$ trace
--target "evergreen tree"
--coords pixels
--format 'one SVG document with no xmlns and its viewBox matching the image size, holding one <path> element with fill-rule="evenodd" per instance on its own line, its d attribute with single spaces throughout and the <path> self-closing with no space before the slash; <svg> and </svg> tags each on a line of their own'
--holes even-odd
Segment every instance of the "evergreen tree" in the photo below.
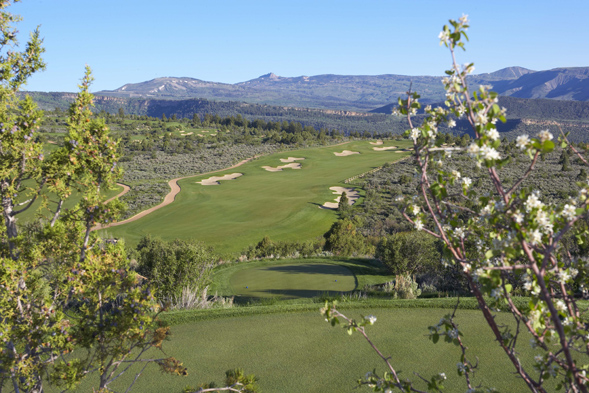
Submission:
<svg viewBox="0 0 589 393">
<path fill-rule="evenodd" d="M 350 206 L 349 204 L 349 200 L 347 196 L 347 193 L 344 191 L 342 194 L 338 203 L 338 210 L 339 212 L 343 212 L 349 210 Z"/>
</svg>

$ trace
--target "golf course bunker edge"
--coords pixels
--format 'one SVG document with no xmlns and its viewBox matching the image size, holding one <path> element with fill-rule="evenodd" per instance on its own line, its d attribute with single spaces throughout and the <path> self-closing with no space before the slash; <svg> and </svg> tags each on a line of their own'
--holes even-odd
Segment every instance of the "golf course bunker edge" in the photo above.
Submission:
<svg viewBox="0 0 589 393">
<path fill-rule="evenodd" d="M 280 297 L 284 299 L 307 298 L 318 296 L 325 293 L 334 294 L 346 293 L 355 290 L 357 283 L 356 278 L 349 268 L 334 263 L 308 262 L 310 263 L 286 264 L 279 264 L 267 266 L 255 267 L 238 271 L 230 277 L 230 284 L 234 294 L 239 298 L 259 298 Z"/>
</svg>

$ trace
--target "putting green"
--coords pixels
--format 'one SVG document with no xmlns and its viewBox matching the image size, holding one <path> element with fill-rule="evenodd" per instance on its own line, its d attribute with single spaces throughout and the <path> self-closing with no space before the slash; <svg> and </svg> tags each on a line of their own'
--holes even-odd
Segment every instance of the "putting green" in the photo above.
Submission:
<svg viewBox="0 0 589 393">
<path fill-rule="evenodd" d="M 161 236 L 164 240 L 181 239 L 196 239 L 214 247 L 220 254 L 232 254 L 242 251 L 250 245 L 259 242 L 266 234 L 276 241 L 305 241 L 323 235 L 337 218 L 336 211 L 318 208 L 325 202 L 332 201 L 337 197 L 329 188 L 335 186 L 348 186 L 344 180 L 407 156 L 408 152 L 390 151 L 374 151 L 369 141 L 357 141 L 341 145 L 282 152 L 259 158 L 237 168 L 213 174 L 219 176 L 238 172 L 244 175 L 232 180 L 222 181 L 220 185 L 207 186 L 197 183 L 212 176 L 210 175 L 192 177 L 179 181 L 181 189 L 174 202 L 138 220 L 119 226 L 106 229 L 107 235 L 125 239 L 127 244 L 134 245 L 146 234 Z M 301 169 L 288 169 L 278 172 L 267 172 L 262 166 L 275 167 L 282 164 L 281 160 L 290 156 L 304 158 Z M 344 150 L 356 151 L 360 153 L 342 157 L 333 154 Z M 404 148 L 410 145 L 408 141 L 395 141 L 394 145 Z"/>
<path fill-rule="evenodd" d="M 281 297 L 285 299 L 317 296 L 323 293 L 337 293 L 353 291 L 356 287 L 357 281 L 351 270 L 344 266 L 327 263 L 300 263 L 296 264 L 266 266 L 241 270 L 232 275 L 230 279 L 230 285 L 233 292 L 236 296 L 261 298 L 266 297 Z"/>
</svg>

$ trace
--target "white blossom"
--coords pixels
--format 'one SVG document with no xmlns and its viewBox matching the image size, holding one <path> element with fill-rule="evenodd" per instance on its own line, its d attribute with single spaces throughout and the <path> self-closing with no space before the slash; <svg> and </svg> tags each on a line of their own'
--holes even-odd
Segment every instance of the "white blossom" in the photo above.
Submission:
<svg viewBox="0 0 589 393">
<path fill-rule="evenodd" d="M 418 231 L 423 229 L 424 227 L 424 225 L 420 218 L 417 218 L 414 222 L 415 227 Z"/>
<path fill-rule="evenodd" d="M 473 73 L 475 69 L 474 65 L 472 64 L 464 64 L 463 67 L 464 72 L 467 73 Z"/>
<path fill-rule="evenodd" d="M 410 136 L 415 142 L 419 137 L 421 134 L 420 130 L 416 128 L 413 128 L 411 131 Z"/>
<path fill-rule="evenodd" d="M 492 129 L 488 131 L 487 136 L 488 137 L 492 140 L 495 140 L 499 139 L 500 136 L 497 130 L 496 129 Z"/>
<path fill-rule="evenodd" d="M 459 19 L 461 25 L 467 25 L 469 21 L 468 19 L 468 15 L 467 14 L 463 14 Z"/>
<path fill-rule="evenodd" d="M 512 216 L 515 222 L 519 224 L 520 224 L 523 222 L 524 216 L 518 209 L 516 212 L 514 212 Z"/>
<path fill-rule="evenodd" d="M 454 119 L 450 119 L 447 124 L 449 128 L 454 128 L 456 125 L 456 123 Z"/>
<path fill-rule="evenodd" d="M 475 124 L 479 125 L 483 125 L 487 124 L 488 120 L 488 119 L 485 113 L 481 112 L 477 112 L 475 122 Z"/>
<path fill-rule="evenodd" d="M 467 188 L 469 188 L 472 183 L 472 181 L 469 177 L 466 177 L 462 178 L 462 184 Z"/>
<path fill-rule="evenodd" d="M 474 157 L 478 154 L 480 150 L 479 146 L 475 143 L 471 143 L 467 149 L 468 154 L 472 157 Z"/>
<path fill-rule="evenodd" d="M 555 306 L 558 311 L 562 311 L 562 312 L 566 311 L 566 305 L 564 301 L 560 299 L 558 301 L 557 299 Z"/>
<path fill-rule="evenodd" d="M 461 174 L 460 172 L 456 170 L 452 170 L 452 176 L 456 178 L 456 179 L 460 179 L 461 178 Z"/>
<path fill-rule="evenodd" d="M 481 154 L 485 160 L 498 160 L 501 158 L 499 153 L 495 148 L 484 145 L 480 150 Z"/>
<path fill-rule="evenodd" d="M 561 213 L 566 219 L 570 221 L 571 220 L 576 216 L 576 206 L 568 204 L 566 204 L 563 209 L 562 213 Z"/>
<path fill-rule="evenodd" d="M 550 130 L 543 130 L 538 133 L 538 137 L 542 143 L 548 140 L 552 140 L 553 138 L 552 132 L 551 134 L 549 131 Z"/>
<path fill-rule="evenodd" d="M 465 234 L 465 232 L 463 228 L 461 227 L 454 229 L 454 235 L 462 239 L 464 238 Z"/>
<path fill-rule="evenodd" d="M 377 318 L 373 315 L 369 315 L 363 318 L 368 321 L 370 324 L 371 325 L 372 325 L 376 322 Z"/>
<path fill-rule="evenodd" d="M 530 234 L 530 243 L 533 245 L 539 244 L 541 242 L 542 238 L 542 233 L 537 229 Z"/>
<path fill-rule="evenodd" d="M 447 378 L 445 374 L 446 373 L 439 373 L 439 376 L 444 380 L 448 379 Z"/>
<path fill-rule="evenodd" d="M 565 270 L 563 270 L 559 272 L 558 275 L 559 282 L 563 283 L 563 284 L 567 282 L 567 281 L 571 279 L 571 276 L 569 272 Z"/>
<path fill-rule="evenodd" d="M 466 111 L 463 105 L 461 105 L 456 111 L 456 113 L 458 117 L 459 118 L 460 118 L 464 115 Z"/>
<path fill-rule="evenodd" d="M 449 35 L 449 31 L 445 30 L 444 30 L 439 33 L 438 37 L 440 40 L 440 44 L 445 43 L 447 43 L 450 37 Z"/>
<path fill-rule="evenodd" d="M 526 211 L 529 212 L 535 208 L 541 209 L 544 205 L 539 199 L 537 194 L 539 193 L 535 192 L 528 196 L 528 197 L 525 203 L 524 203 L 526 207 Z"/>
<path fill-rule="evenodd" d="M 516 146 L 519 147 L 520 150 L 524 150 L 528 145 L 530 142 L 528 135 L 521 135 L 516 138 Z"/>
<path fill-rule="evenodd" d="M 545 233 L 552 233 L 553 231 L 553 226 L 551 222 L 550 221 L 548 214 L 543 210 L 538 210 L 536 217 L 536 222 L 540 225 L 544 232 Z"/>
</svg>

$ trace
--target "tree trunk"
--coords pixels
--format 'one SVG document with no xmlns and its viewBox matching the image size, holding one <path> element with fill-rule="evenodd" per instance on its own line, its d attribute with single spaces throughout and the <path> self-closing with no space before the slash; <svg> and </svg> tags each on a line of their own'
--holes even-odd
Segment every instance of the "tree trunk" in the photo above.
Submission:
<svg viewBox="0 0 589 393">
<path fill-rule="evenodd" d="M 12 258 L 16 259 L 14 242 L 10 240 L 17 237 L 18 233 L 16 223 L 16 218 L 13 214 L 14 208 L 13 199 L 4 195 L 2 198 L 2 203 L 3 213 L 6 229 L 7 236 L 8 240 L 10 253 Z"/>
</svg>

